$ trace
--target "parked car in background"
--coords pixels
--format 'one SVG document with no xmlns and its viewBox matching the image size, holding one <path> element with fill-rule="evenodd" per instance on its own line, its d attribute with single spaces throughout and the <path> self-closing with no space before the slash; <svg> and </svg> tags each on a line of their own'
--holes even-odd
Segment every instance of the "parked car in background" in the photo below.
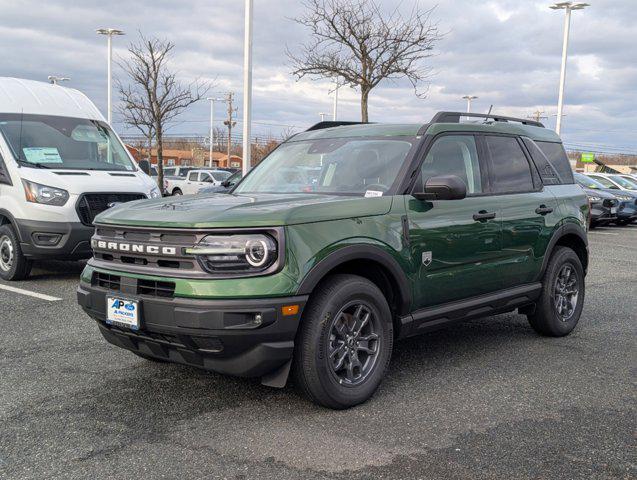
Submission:
<svg viewBox="0 0 637 480">
<path fill-rule="evenodd" d="M 617 174 L 616 176 L 628 182 L 632 186 L 631 190 L 637 190 L 637 178 L 627 174 Z"/>
<path fill-rule="evenodd" d="M 164 166 L 164 177 L 178 177 L 185 178 L 190 171 L 198 168 L 199 167 L 185 166 Z"/>
<path fill-rule="evenodd" d="M 594 172 L 596 173 L 587 173 L 587 177 L 588 176 L 596 180 L 606 186 L 606 188 L 633 191 L 635 191 L 635 185 L 631 182 L 623 178 L 619 175 L 615 174 L 600 173 Z"/>
<path fill-rule="evenodd" d="M 93 241 L 94 255 L 82 274 L 76 298 L 107 341 L 149 360 L 176 362 L 230 374 L 260 378 L 265 385 L 283 387 L 291 370 L 300 389 L 319 405 L 342 410 L 365 401 L 374 393 L 386 373 L 395 341 L 479 316 L 518 310 L 541 336 L 567 336 L 578 324 L 585 298 L 585 277 L 588 265 L 587 224 L 589 208 L 585 194 L 575 182 L 559 135 L 532 120 L 442 111 L 428 123 L 408 125 L 322 123 L 289 139 L 251 170 L 229 195 L 212 195 L 144 202 L 139 208 L 120 207 L 101 214 Z M 466 116 L 479 118 L 481 123 L 459 123 Z"/>
<path fill-rule="evenodd" d="M 606 225 L 617 220 L 617 213 L 620 203 L 616 196 L 597 187 L 595 181 L 581 174 L 575 173 L 574 177 L 576 181 L 583 189 L 587 196 L 591 208 L 590 213 L 590 227 L 593 228 Z"/>
<path fill-rule="evenodd" d="M 196 194 L 203 186 L 219 186 L 225 180 L 231 176 L 230 172 L 219 170 L 195 169 L 197 170 L 190 170 L 184 178 L 180 177 L 169 177 L 165 178 L 165 190 L 168 194 L 173 196 L 178 195 L 185 195 Z"/>
<path fill-rule="evenodd" d="M 241 180 L 242 176 L 242 171 L 237 171 L 218 185 L 211 185 L 205 186 L 200 189 L 198 193 L 202 194 L 217 193 L 227 193 L 232 190 L 237 183 Z"/>
<path fill-rule="evenodd" d="M 158 187 L 136 164 L 120 140 L 90 100 L 77 90 L 35 81 L 0 77 L 0 277 L 4 280 L 21 280 L 29 275 L 33 259 L 78 259 L 91 257 L 90 239 L 94 232 L 93 223 L 95 216 L 115 204 L 161 196 Z"/>
<path fill-rule="evenodd" d="M 617 209 L 617 216 L 615 223 L 619 225 L 625 225 L 637 219 L 637 193 L 628 190 L 622 191 L 611 182 L 603 178 L 599 181 L 590 175 L 586 175 L 579 173 L 575 173 L 574 178 L 584 188 L 597 192 L 603 192 L 611 194 L 615 196 L 619 202 Z M 607 187 L 607 185 L 612 185 L 612 187 Z"/>
</svg>

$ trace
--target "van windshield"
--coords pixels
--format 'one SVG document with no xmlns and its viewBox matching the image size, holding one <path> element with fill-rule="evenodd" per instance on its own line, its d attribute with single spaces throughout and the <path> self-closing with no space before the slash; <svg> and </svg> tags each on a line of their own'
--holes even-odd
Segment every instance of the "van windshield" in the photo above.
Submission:
<svg viewBox="0 0 637 480">
<path fill-rule="evenodd" d="M 0 114 L 0 133 L 8 143 L 14 157 L 21 165 L 36 168 L 123 171 L 133 171 L 135 168 L 124 147 L 107 124 L 96 120 L 40 115 Z"/>
</svg>

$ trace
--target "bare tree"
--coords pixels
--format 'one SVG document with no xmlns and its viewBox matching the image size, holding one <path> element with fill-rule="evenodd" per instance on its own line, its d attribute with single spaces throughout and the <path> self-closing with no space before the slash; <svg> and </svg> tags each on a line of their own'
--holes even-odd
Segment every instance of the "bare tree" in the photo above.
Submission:
<svg viewBox="0 0 637 480">
<path fill-rule="evenodd" d="M 127 123 L 141 130 L 145 134 L 149 132 L 155 136 L 157 149 L 158 184 L 163 191 L 163 135 L 172 120 L 192 104 L 204 98 L 211 86 L 209 83 L 196 80 L 188 84 L 183 84 L 176 78 L 176 74 L 169 69 L 169 62 L 174 45 L 173 43 L 155 38 L 147 38 L 140 34 L 140 42 L 131 44 L 128 50 L 130 57 L 119 62 L 120 66 L 127 75 L 129 83 L 124 84 L 118 80 L 118 90 L 123 103 L 121 110 Z"/>
<path fill-rule="evenodd" d="M 403 15 L 398 7 L 388 12 L 382 10 L 380 0 L 306 0 L 302 3 L 309 11 L 295 21 L 311 31 L 311 41 L 301 47 L 300 52 L 296 53 L 288 49 L 287 53 L 292 65 L 294 75 L 299 79 L 308 76 L 320 79 L 337 79 L 342 84 L 347 84 L 354 88 L 360 88 L 362 121 L 369 121 L 368 102 L 370 91 L 385 79 L 407 78 L 414 88 L 416 95 L 423 97 L 425 92 L 419 92 L 419 86 L 431 76 L 432 70 L 421 61 L 433 55 L 432 51 L 437 41 L 442 38 L 437 25 L 430 20 L 433 9 L 423 10 L 415 3 L 409 15 Z"/>
</svg>

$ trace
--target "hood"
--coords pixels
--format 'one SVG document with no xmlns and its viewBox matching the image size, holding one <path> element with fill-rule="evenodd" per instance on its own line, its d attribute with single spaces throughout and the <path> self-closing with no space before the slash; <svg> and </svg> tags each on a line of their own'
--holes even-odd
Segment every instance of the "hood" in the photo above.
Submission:
<svg viewBox="0 0 637 480">
<path fill-rule="evenodd" d="M 51 169 L 43 169 L 23 167 L 19 169 L 21 178 L 41 184 L 66 190 L 71 194 L 79 195 L 83 193 L 91 192 L 95 193 L 102 192 L 126 192 L 147 194 L 149 190 L 155 186 L 154 182 L 142 172 L 81 170 Z"/>
<path fill-rule="evenodd" d="M 95 223 L 107 224 L 177 228 L 208 228 L 280 226 L 368 216 L 381 215 L 391 211 L 392 197 L 376 197 L 372 198 L 308 194 L 256 194 L 244 195 L 222 194 L 201 195 L 139 201 L 128 207 L 124 204 L 105 211 L 96 218 Z"/>
<path fill-rule="evenodd" d="M 603 192 L 609 194 L 613 196 L 625 196 L 637 199 L 637 192 L 628 190 L 610 189 L 595 189 L 594 192 Z"/>
</svg>

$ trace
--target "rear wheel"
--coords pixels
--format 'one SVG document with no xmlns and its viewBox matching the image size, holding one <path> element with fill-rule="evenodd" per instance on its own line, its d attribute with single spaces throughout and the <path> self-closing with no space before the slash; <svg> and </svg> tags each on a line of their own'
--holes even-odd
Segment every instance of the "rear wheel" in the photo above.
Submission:
<svg viewBox="0 0 637 480">
<path fill-rule="evenodd" d="M 543 279 L 541 298 L 537 301 L 534 313 L 528 316 L 529 322 L 535 331 L 542 335 L 558 337 L 567 335 L 574 329 L 579 320 L 583 306 L 585 291 L 584 271 L 580 260 L 573 250 L 567 247 L 557 247 L 551 258 Z"/>
<path fill-rule="evenodd" d="M 23 255 L 18 238 L 13 227 L 8 224 L 0 226 L 0 278 L 9 281 L 25 279 L 30 273 L 32 266 L 32 262 Z"/>
<path fill-rule="evenodd" d="M 371 397 L 380 384 L 390 361 L 393 343 L 393 329 L 391 313 L 383 293 L 369 280 L 353 275 L 339 275 L 329 277 L 319 285 L 313 294 L 304 313 L 296 343 L 293 370 L 296 382 L 310 399 L 323 406 L 336 409 L 348 408 L 363 402 Z"/>
<path fill-rule="evenodd" d="M 178 188 L 177 188 L 173 190 L 172 195 L 174 196 L 178 196 L 183 195 L 182 191 Z"/>
</svg>

